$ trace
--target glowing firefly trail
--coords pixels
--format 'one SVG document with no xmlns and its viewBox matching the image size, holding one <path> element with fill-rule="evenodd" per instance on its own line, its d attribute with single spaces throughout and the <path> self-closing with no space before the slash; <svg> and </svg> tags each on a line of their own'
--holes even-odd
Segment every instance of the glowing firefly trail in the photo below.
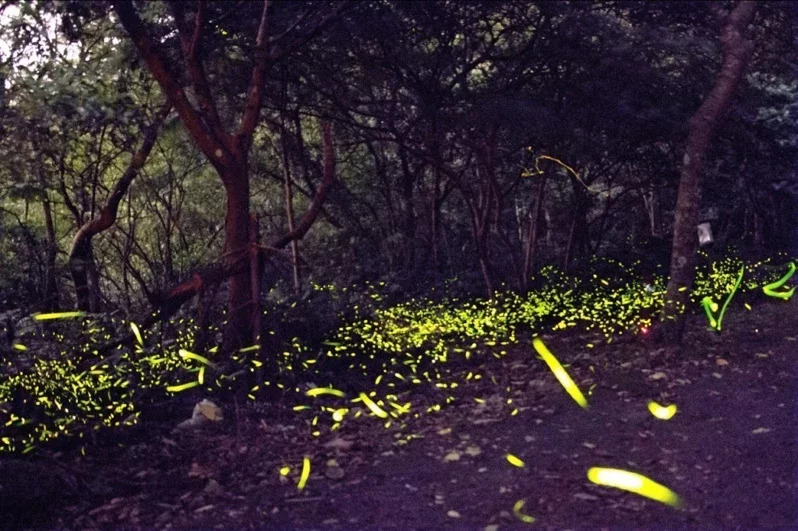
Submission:
<svg viewBox="0 0 798 531">
<path fill-rule="evenodd" d="M 581 407 L 588 408 L 587 400 L 559 362 L 539 338 L 534 338 L 533 345 L 536 350 L 547 364 L 558 380 L 568 393 Z"/>
</svg>

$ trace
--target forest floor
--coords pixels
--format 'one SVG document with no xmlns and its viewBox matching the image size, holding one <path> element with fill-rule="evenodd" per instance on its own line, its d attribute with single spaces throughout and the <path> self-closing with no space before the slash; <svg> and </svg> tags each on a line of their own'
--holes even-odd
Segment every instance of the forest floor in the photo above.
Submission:
<svg viewBox="0 0 798 531">
<path fill-rule="evenodd" d="M 70 478 L 70 494 L 42 500 L 31 525 L 58 528 L 299 528 L 332 529 L 386 528 L 405 529 L 440 528 L 502 529 L 527 527 L 518 514 L 531 515 L 542 528 L 678 528 L 723 529 L 798 528 L 798 313 L 795 302 L 775 301 L 729 312 L 721 335 L 708 331 L 703 315 L 691 318 L 684 346 L 671 352 L 635 339 L 587 349 L 588 337 L 575 333 L 544 336 L 546 342 L 585 393 L 590 388 L 588 409 L 582 409 L 567 395 L 524 337 L 503 359 L 487 356 L 478 379 L 456 388 L 456 402 L 387 430 L 376 417 L 364 415 L 314 439 L 304 419 L 275 407 L 234 415 L 232 404 L 222 404 L 226 419 L 212 430 L 172 432 L 178 419 L 143 424 L 134 444 L 97 449 L 83 457 L 50 456 Z M 635 471 L 669 487 L 682 497 L 679 509 L 631 493 L 589 482 L 586 471 L 595 465 Z M 648 413 L 648 400 L 678 405 L 678 413 L 666 422 Z M 421 410 L 441 399 L 419 389 L 417 395 L 403 398 Z M 304 456 L 312 464 L 306 486 L 301 491 L 296 487 Z M 518 457 L 526 464 L 521 468 L 508 463 L 507 453 Z M 277 471 L 287 464 L 292 470 L 285 478 Z"/>
</svg>

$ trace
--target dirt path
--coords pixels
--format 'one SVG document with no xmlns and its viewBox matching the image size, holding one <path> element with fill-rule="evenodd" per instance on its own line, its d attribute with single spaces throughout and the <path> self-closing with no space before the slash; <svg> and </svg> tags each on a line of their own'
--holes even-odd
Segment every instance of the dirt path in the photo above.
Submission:
<svg viewBox="0 0 798 531">
<path fill-rule="evenodd" d="M 453 404 L 409 422 L 404 430 L 384 429 L 377 419 L 365 416 L 343 427 L 334 441 L 349 448 L 330 448 L 331 435 L 311 442 L 302 428 L 270 415 L 236 428 L 229 424 L 218 433 L 158 437 L 123 450 L 75 463 L 95 471 L 107 489 L 102 499 L 79 499 L 60 514 L 60 525 L 85 527 L 130 525 L 146 527 L 394 528 L 526 528 L 512 510 L 523 499 L 522 512 L 535 518 L 535 525 L 545 528 L 623 527 L 634 528 L 686 527 L 735 529 L 794 528 L 798 525 L 796 478 L 798 407 L 798 312 L 794 302 L 762 304 L 750 312 L 729 312 L 723 336 L 715 340 L 697 317 L 692 323 L 684 349 L 670 354 L 636 341 L 587 349 L 585 338 L 554 336 L 545 340 L 585 392 L 594 384 L 588 410 L 582 410 L 562 389 L 525 341 L 501 361 L 490 359 L 479 372 L 483 378 L 460 385 Z M 684 500 L 680 510 L 635 495 L 588 482 L 585 471 L 595 465 L 637 471 L 675 490 Z M 669 421 L 656 420 L 645 407 L 650 399 L 679 405 L 679 412 Z M 297 492 L 298 469 L 307 454 L 313 467 L 305 490 Z M 415 407 L 441 402 L 447 393 L 436 396 L 409 396 Z M 524 468 L 512 466 L 505 457 L 509 452 L 525 462 Z M 295 467 L 287 480 L 277 470 L 287 462 Z"/>
</svg>

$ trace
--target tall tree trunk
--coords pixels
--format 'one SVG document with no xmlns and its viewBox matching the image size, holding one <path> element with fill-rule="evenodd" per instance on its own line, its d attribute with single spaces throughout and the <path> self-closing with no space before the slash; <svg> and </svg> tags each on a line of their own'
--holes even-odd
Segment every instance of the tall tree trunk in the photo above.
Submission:
<svg viewBox="0 0 798 531">
<path fill-rule="evenodd" d="M 526 290 L 528 287 L 531 273 L 534 266 L 534 261 L 536 257 L 539 222 L 545 189 L 546 179 L 546 175 L 540 175 L 533 211 L 529 214 L 530 223 L 528 239 L 526 243 L 522 280 L 522 289 Z"/>
<path fill-rule="evenodd" d="M 251 311 L 252 296 L 246 251 L 249 244 L 249 182 L 247 161 L 255 130 L 259 122 L 267 73 L 271 65 L 313 38 L 337 17 L 346 3 L 340 3 L 314 24 L 295 24 L 287 31 L 272 39 L 269 22 L 270 0 L 264 0 L 252 54 L 253 64 L 241 118 L 234 132 L 228 131 L 223 122 L 203 62 L 201 47 L 204 31 L 207 27 L 206 3 L 169 2 L 182 51 L 182 66 L 191 86 L 191 94 L 197 105 L 191 102 L 181 75 L 175 69 L 175 60 L 166 55 L 159 38 L 153 37 L 140 17 L 131 0 L 111 0 L 115 13 L 157 82 L 173 105 L 193 140 L 217 171 L 226 191 L 227 207 L 225 222 L 225 263 L 227 272 L 231 274 L 228 286 L 228 311 L 225 335 L 225 351 L 246 346 L 251 339 L 253 327 Z M 302 219 L 283 246 L 309 229 L 302 223 L 307 219 L 314 219 L 322 205 L 313 204 L 313 216 Z M 325 127 L 325 177 L 327 169 L 327 149 L 330 138 L 329 128 Z M 181 290 L 181 297 L 170 297 L 173 305 L 189 291 Z M 167 313 L 170 308 L 162 308 L 162 315 Z M 233 265 L 246 265 L 243 269 Z"/>
<path fill-rule="evenodd" d="M 261 261 L 261 257 L 259 249 L 259 221 L 254 215 L 250 215 L 249 236 L 250 274 L 251 296 L 252 300 L 251 309 L 251 320 L 253 324 L 252 337 L 253 344 L 260 344 L 262 331 L 261 320 L 261 308 L 260 301 L 262 272 Z"/>
<path fill-rule="evenodd" d="M 284 177 L 284 198 L 289 231 L 293 231 L 294 227 L 293 190 L 292 188 L 290 160 L 288 154 L 288 147 L 286 137 L 286 130 L 283 122 L 281 140 L 283 155 Z M 299 273 L 298 250 L 298 242 L 294 239 L 290 244 L 292 262 L 293 284 L 295 294 L 300 294 L 301 286 Z"/>
<path fill-rule="evenodd" d="M 52 206 L 49 199 L 43 169 L 39 175 L 43 193 L 42 204 L 45 221 L 46 235 L 46 251 L 45 268 L 43 298 L 43 308 L 46 310 L 52 310 L 57 309 L 59 302 L 59 293 L 56 275 L 56 259 L 58 250 L 57 240 L 52 212 Z"/>
<path fill-rule="evenodd" d="M 438 137 L 438 117 L 434 110 L 431 116 L 431 120 L 426 130 L 427 136 L 426 141 L 430 154 L 432 164 L 433 180 L 433 186 L 430 201 L 430 239 L 432 256 L 433 262 L 436 272 L 441 272 L 440 248 L 439 243 L 440 207 L 439 198 L 441 193 L 440 189 L 441 183 L 441 162 L 440 143 Z"/>
<path fill-rule="evenodd" d="M 412 271 L 415 266 L 416 230 L 416 213 L 414 207 L 414 195 L 415 175 L 411 170 L 407 155 L 403 145 L 399 143 L 398 152 L 402 169 L 402 202 L 403 206 L 402 221 L 402 229 L 404 237 L 404 266 L 406 271 Z"/>
<path fill-rule="evenodd" d="M 590 201 L 579 183 L 573 178 L 571 182 L 574 194 L 572 213 L 572 218 L 569 231 L 563 267 L 564 271 L 569 271 L 573 262 L 585 257 L 586 252 L 588 245 L 588 227 L 586 217 L 587 211 L 590 205 Z"/>
<path fill-rule="evenodd" d="M 237 169 L 233 168 L 222 179 L 225 185 L 227 199 L 225 225 L 225 245 L 224 249 L 225 263 L 231 264 L 241 259 L 247 252 L 249 245 L 249 222 L 250 215 L 249 206 L 249 180 L 245 165 Z M 224 336 L 226 349 L 231 350 L 249 345 L 253 334 L 251 278 L 248 271 L 230 277 L 228 285 L 228 298 L 227 323 Z"/>
<path fill-rule="evenodd" d="M 753 50 L 753 43 L 743 35 L 753 17 L 756 7 L 755 1 L 746 0 L 739 3 L 726 18 L 721 39 L 723 46 L 723 64 L 711 91 L 689 122 L 689 132 L 682 166 L 676 207 L 669 282 L 667 288 L 660 329 L 657 334 L 664 342 L 671 344 L 681 343 L 685 322 L 685 312 L 688 300 L 688 294 L 693 282 L 696 252 L 698 243 L 696 229 L 700 206 L 700 187 L 704 156 L 709 146 L 714 128 L 721 114 L 729 104 L 734 90 L 742 76 Z"/>
<path fill-rule="evenodd" d="M 473 236 L 481 271 L 485 282 L 487 298 L 493 298 L 495 292 L 490 255 L 490 229 L 493 209 L 497 206 L 496 198 L 495 177 L 491 174 L 494 170 L 493 145 L 494 134 L 491 134 L 489 140 L 483 141 L 476 149 L 478 190 L 475 196 L 471 194 L 465 186 L 460 187 L 470 211 Z"/>
<path fill-rule="evenodd" d="M 133 156 L 126 170 L 114 186 L 98 215 L 81 226 L 72 241 L 68 257 L 68 264 L 75 288 L 77 308 L 84 311 L 98 311 L 101 298 L 99 283 L 99 275 L 93 255 L 92 239 L 98 234 L 110 228 L 116 220 L 119 206 L 127 191 L 143 165 L 156 141 L 159 129 L 171 109 L 171 104 L 163 106 L 155 120 L 147 130 L 141 146 Z"/>
</svg>

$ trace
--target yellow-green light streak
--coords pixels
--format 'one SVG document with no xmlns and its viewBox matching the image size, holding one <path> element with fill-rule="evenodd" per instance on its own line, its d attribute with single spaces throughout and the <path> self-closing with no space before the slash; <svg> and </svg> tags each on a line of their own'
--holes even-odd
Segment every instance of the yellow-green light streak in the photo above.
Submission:
<svg viewBox="0 0 798 531">
<path fill-rule="evenodd" d="M 795 292 L 795 287 L 794 287 L 787 291 L 774 291 L 783 286 L 793 275 L 796 269 L 795 262 L 790 262 L 787 273 L 781 278 L 775 282 L 768 284 L 763 287 L 763 292 L 770 297 L 780 298 L 784 300 L 789 300 Z"/>
<path fill-rule="evenodd" d="M 377 417 L 382 418 L 386 418 L 390 415 L 382 409 L 364 393 L 362 391 L 359 395 L 360 398 L 365 404 Z"/>
<path fill-rule="evenodd" d="M 717 304 L 708 296 L 703 298 L 701 302 L 710 323 L 710 327 L 719 332 L 721 331 L 722 321 L 728 306 L 740 285 L 745 271 L 745 264 L 741 268 L 732 290 L 727 297 L 720 311 L 719 315 L 715 318 L 712 312 L 717 311 Z"/>
<path fill-rule="evenodd" d="M 533 346 L 547 364 L 550 369 L 569 395 L 583 408 L 588 408 L 587 400 L 559 362 L 539 338 L 533 338 Z"/>
<path fill-rule="evenodd" d="M 139 345 L 143 346 L 143 340 L 140 331 L 138 327 L 135 322 L 130 322 L 130 327 L 132 330 L 139 344 Z"/>
<path fill-rule="evenodd" d="M 52 313 L 34 314 L 32 315 L 33 319 L 38 321 L 49 320 L 64 319 L 75 318 L 83 316 L 85 312 L 77 311 L 73 311 L 71 312 L 58 312 Z"/>
<path fill-rule="evenodd" d="M 200 381 L 193 381 L 184 384 L 169 386 L 165 389 L 169 392 L 180 392 L 200 385 Z"/>
<path fill-rule="evenodd" d="M 525 465 L 524 461 L 512 454 L 507 454 L 506 457 L 507 461 L 512 465 L 521 468 L 523 468 Z"/>
<path fill-rule="evenodd" d="M 523 522 L 530 524 L 535 522 L 535 518 L 530 515 L 524 513 L 523 510 L 525 504 L 525 500 L 521 499 L 516 502 L 513 507 L 513 512 L 516 517 Z"/>
<path fill-rule="evenodd" d="M 640 474 L 619 469 L 597 467 L 593 467 L 588 470 L 587 476 L 590 481 L 600 485 L 613 487 L 635 493 L 674 507 L 679 507 L 682 503 L 680 498 L 675 492 L 664 486 Z"/>
<path fill-rule="evenodd" d="M 649 401 L 648 408 L 652 415 L 659 419 L 664 420 L 668 420 L 676 414 L 677 410 L 677 406 L 673 404 L 667 406 L 663 406 L 653 401 Z"/>
<path fill-rule="evenodd" d="M 299 491 L 303 490 L 309 477 L 311 465 L 310 466 L 310 461 L 308 457 L 303 457 L 303 466 L 300 478 L 298 482 L 297 487 Z"/>
<path fill-rule="evenodd" d="M 180 349 L 178 353 L 181 358 L 186 359 L 192 359 L 198 361 L 203 364 L 209 366 L 213 366 L 209 359 L 205 357 L 195 353 L 188 351 L 184 349 Z"/>
<path fill-rule="evenodd" d="M 316 387 L 318 388 L 313 388 L 306 391 L 306 395 L 310 397 L 314 397 L 322 395 L 330 395 L 342 398 L 345 398 L 345 393 L 337 389 L 329 387 Z"/>
</svg>

